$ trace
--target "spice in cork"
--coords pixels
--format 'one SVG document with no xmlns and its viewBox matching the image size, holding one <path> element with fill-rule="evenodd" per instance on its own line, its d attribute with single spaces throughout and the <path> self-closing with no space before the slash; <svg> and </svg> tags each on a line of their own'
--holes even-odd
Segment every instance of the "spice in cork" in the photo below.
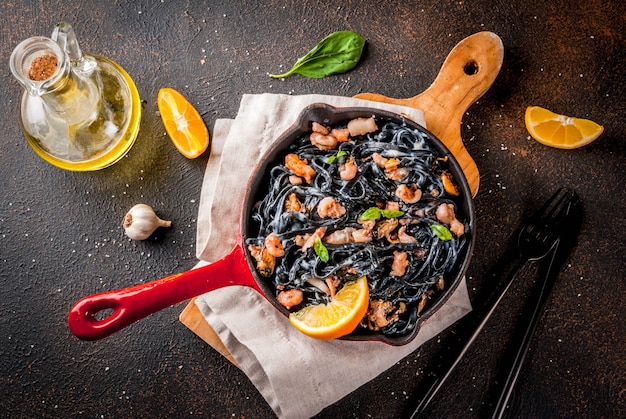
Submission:
<svg viewBox="0 0 626 419">
<path fill-rule="evenodd" d="M 49 78 L 56 72 L 58 65 L 58 58 L 54 55 L 44 55 L 37 57 L 32 61 L 28 71 L 28 75 L 31 80 L 37 81 L 41 81 L 45 80 Z"/>
</svg>

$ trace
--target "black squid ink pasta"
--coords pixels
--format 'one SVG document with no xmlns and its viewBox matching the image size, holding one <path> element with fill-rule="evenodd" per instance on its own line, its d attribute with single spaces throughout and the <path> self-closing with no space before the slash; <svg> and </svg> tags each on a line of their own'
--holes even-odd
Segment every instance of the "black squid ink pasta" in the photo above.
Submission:
<svg viewBox="0 0 626 419">
<path fill-rule="evenodd" d="M 347 129 L 349 122 L 331 127 L 313 122 L 312 132 L 300 136 L 269 170 L 259 201 L 254 205 L 246 246 L 257 263 L 257 271 L 275 288 L 278 301 L 293 312 L 307 305 L 327 303 L 346 281 L 366 276 L 370 293 L 370 308 L 355 333 L 364 334 L 376 331 L 388 336 L 403 336 L 413 331 L 420 315 L 446 287 L 446 281 L 468 245 L 471 232 L 459 206 L 461 199 L 446 158 L 440 155 L 423 133 L 402 123 L 371 119 L 370 132 L 355 134 Z"/>
</svg>

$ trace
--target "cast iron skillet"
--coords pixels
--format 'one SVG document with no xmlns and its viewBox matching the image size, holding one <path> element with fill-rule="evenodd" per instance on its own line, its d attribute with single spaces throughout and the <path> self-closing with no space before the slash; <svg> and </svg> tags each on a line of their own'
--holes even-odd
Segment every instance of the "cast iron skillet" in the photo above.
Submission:
<svg viewBox="0 0 626 419">
<path fill-rule="evenodd" d="M 439 154 L 449 158 L 448 167 L 461 191 L 460 216 L 470 226 L 466 231 L 470 239 L 451 274 L 446 280 L 447 289 L 440 293 L 437 300 L 424 311 L 412 333 L 398 337 L 389 337 L 377 332 L 362 334 L 353 333 L 341 338 L 351 340 L 382 341 L 392 345 L 402 345 L 408 343 L 416 336 L 421 324 L 444 304 L 460 283 L 469 265 L 475 240 L 475 212 L 469 186 L 457 161 L 440 140 L 421 126 L 394 113 L 368 108 L 337 108 L 324 104 L 313 104 L 304 109 L 294 124 L 276 140 L 254 170 L 248 182 L 240 218 L 240 228 L 236 244 L 227 256 L 209 265 L 146 283 L 114 291 L 105 292 L 85 297 L 77 302 L 71 309 L 68 318 L 69 327 L 76 336 L 85 340 L 95 340 L 103 338 L 155 312 L 213 290 L 232 285 L 249 286 L 262 295 L 286 317 L 290 313 L 277 302 L 273 286 L 256 272 L 256 263 L 248 253 L 245 244 L 251 210 L 258 198 L 257 192 L 267 179 L 268 169 L 278 162 L 289 146 L 305 133 L 310 132 L 313 121 L 329 126 L 341 124 L 355 118 L 375 116 L 379 128 L 387 121 L 405 124 L 424 133 Z"/>
</svg>

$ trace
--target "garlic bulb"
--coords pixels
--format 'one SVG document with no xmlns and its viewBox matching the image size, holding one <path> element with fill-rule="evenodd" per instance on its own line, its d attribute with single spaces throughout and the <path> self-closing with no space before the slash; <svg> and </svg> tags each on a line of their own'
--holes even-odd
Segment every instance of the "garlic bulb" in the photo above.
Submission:
<svg viewBox="0 0 626 419">
<path fill-rule="evenodd" d="M 171 221 L 161 220 L 155 213 L 151 206 L 144 204 L 137 204 L 130 209 L 124 218 L 123 225 L 126 235 L 133 240 L 142 240 L 146 239 L 159 227 L 171 227 Z"/>
</svg>

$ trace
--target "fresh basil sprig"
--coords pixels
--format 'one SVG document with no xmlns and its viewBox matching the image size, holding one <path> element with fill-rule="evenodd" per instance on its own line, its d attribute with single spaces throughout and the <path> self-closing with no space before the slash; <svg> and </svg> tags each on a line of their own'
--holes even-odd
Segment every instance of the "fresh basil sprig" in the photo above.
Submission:
<svg viewBox="0 0 626 419">
<path fill-rule="evenodd" d="M 355 67 L 360 59 L 365 43 L 365 38 L 351 31 L 341 31 L 332 33 L 321 41 L 308 53 L 297 61 L 290 70 L 285 73 L 276 75 L 272 74 L 268 75 L 273 78 L 282 78 L 294 74 L 299 74 L 311 78 L 323 78 L 329 75 L 343 73 L 348 71 Z"/>
<path fill-rule="evenodd" d="M 429 226 L 431 229 L 440 240 L 444 241 L 448 241 L 452 239 L 452 233 L 450 232 L 448 228 L 443 225 L 439 224 L 433 224 Z"/>
<path fill-rule="evenodd" d="M 315 240 L 314 245 L 314 250 L 317 255 L 324 263 L 328 262 L 329 258 L 329 254 L 328 250 L 322 242 L 320 238 L 318 236 Z"/>
<path fill-rule="evenodd" d="M 381 209 L 377 207 L 370 207 L 362 213 L 359 219 L 363 221 L 373 219 L 377 220 L 381 218 L 381 217 L 389 219 L 392 218 L 398 218 L 404 215 L 404 211 L 391 210 Z"/>
<path fill-rule="evenodd" d="M 348 154 L 346 151 L 340 150 L 335 155 L 331 156 L 328 157 L 326 161 L 327 163 L 331 164 L 338 160 L 340 163 L 342 159 L 342 158 Z"/>
</svg>

